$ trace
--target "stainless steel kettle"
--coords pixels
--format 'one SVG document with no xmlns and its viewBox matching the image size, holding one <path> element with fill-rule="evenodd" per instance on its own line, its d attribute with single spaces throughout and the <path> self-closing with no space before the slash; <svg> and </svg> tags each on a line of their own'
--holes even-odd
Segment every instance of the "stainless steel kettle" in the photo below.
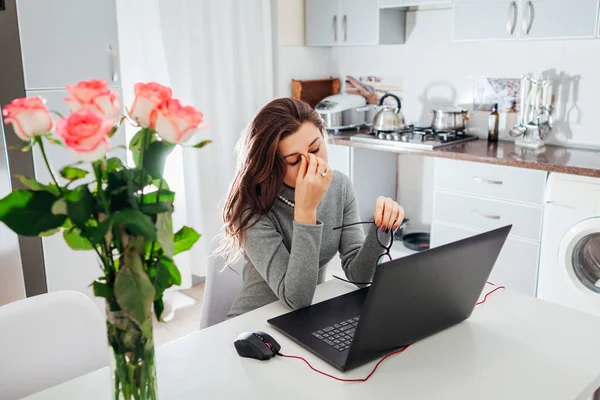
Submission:
<svg viewBox="0 0 600 400">
<path fill-rule="evenodd" d="M 381 97 L 377 109 L 378 111 L 374 118 L 372 129 L 375 131 L 394 131 L 406 128 L 405 119 L 401 111 L 401 102 L 397 95 L 389 93 Z M 397 107 L 384 105 L 384 100 L 388 97 L 393 97 L 397 103 Z"/>
</svg>

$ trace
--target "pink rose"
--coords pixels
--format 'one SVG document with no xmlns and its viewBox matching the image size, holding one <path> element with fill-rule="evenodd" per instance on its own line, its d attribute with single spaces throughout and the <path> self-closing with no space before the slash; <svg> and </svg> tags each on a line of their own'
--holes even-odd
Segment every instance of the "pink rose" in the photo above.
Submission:
<svg viewBox="0 0 600 400">
<path fill-rule="evenodd" d="M 53 121 L 49 112 L 45 105 L 45 100 L 40 97 L 32 97 L 28 98 L 21 98 L 13 100 L 10 104 L 4 107 L 2 114 L 5 118 L 5 124 L 11 123 L 15 132 L 20 139 L 27 141 L 31 139 L 31 137 L 43 135 L 50 132 L 53 125 Z"/>
<path fill-rule="evenodd" d="M 155 82 L 148 83 L 137 83 L 134 85 L 135 99 L 129 113 L 142 127 L 149 127 L 151 121 L 150 117 L 152 112 L 158 105 L 172 97 L 172 92 L 170 88 L 161 85 Z"/>
<path fill-rule="evenodd" d="M 152 113 L 151 118 L 151 125 L 157 132 L 160 137 L 167 142 L 177 144 L 186 142 L 200 129 L 204 127 L 203 120 L 203 114 L 192 106 L 182 106 L 178 100 L 174 99 L 169 99 L 160 104 Z"/>
<path fill-rule="evenodd" d="M 108 88 L 108 84 L 106 80 L 90 80 L 80 82 L 75 85 L 67 85 L 66 89 L 72 97 L 64 99 L 69 103 L 71 112 L 74 112 L 82 108 L 94 111 L 114 121 L 118 118 L 120 107 L 118 99 L 118 94 Z"/>
<path fill-rule="evenodd" d="M 109 148 L 108 134 L 113 126 L 113 121 L 91 110 L 83 108 L 76 111 L 67 117 L 57 121 L 55 130 L 57 135 L 62 138 L 66 146 L 72 150 L 80 160 L 90 162 L 97 160 L 105 156 Z"/>
</svg>

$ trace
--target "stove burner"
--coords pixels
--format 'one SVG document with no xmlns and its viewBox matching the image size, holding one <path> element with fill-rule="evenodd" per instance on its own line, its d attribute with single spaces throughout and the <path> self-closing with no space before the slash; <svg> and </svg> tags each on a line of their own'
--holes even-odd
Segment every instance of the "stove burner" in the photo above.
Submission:
<svg viewBox="0 0 600 400">
<path fill-rule="evenodd" d="M 429 149 L 452 144 L 456 142 L 462 142 L 475 139 L 477 138 L 462 131 L 435 131 L 430 127 L 416 127 L 410 124 L 407 128 L 395 131 L 372 131 L 370 135 L 357 135 L 356 140 L 379 141 L 378 140 L 392 142 L 401 147 L 407 147 Z"/>
</svg>

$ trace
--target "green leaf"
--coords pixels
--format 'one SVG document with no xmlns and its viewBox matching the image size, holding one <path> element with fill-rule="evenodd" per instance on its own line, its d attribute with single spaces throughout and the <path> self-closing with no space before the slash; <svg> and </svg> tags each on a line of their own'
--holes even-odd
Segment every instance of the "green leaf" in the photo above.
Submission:
<svg viewBox="0 0 600 400">
<path fill-rule="evenodd" d="M 90 240 L 93 245 L 95 245 L 101 243 L 110 229 L 112 224 L 112 220 L 111 219 L 107 219 L 102 222 L 94 229 L 92 231 L 90 236 Z"/>
<path fill-rule="evenodd" d="M 172 279 L 168 267 L 161 263 L 157 263 L 155 268 L 151 277 L 151 281 L 156 291 L 154 300 L 161 298 L 164 291 L 172 285 Z"/>
<path fill-rule="evenodd" d="M 156 141 L 151 143 L 148 149 L 145 153 L 143 163 L 143 168 L 154 178 L 162 178 L 164 170 L 165 163 L 168 156 L 174 149 L 176 145 L 162 141 Z"/>
<path fill-rule="evenodd" d="M 156 219 L 157 241 L 162 248 L 164 253 L 167 257 L 172 258 L 174 254 L 174 239 L 172 221 L 172 216 L 171 212 L 164 212 L 157 215 Z"/>
<path fill-rule="evenodd" d="M 74 229 L 64 231 L 63 236 L 65 240 L 71 249 L 76 250 L 92 250 L 93 246 L 88 239 L 82 236 L 81 230 L 77 228 L 72 228 Z"/>
<path fill-rule="evenodd" d="M 87 186 L 83 185 L 78 187 L 67 195 L 66 194 L 67 202 L 67 212 L 70 219 L 76 227 L 84 228 L 86 222 L 88 221 L 93 210 L 94 199 Z"/>
<path fill-rule="evenodd" d="M 174 253 L 175 255 L 180 253 L 191 249 L 196 242 L 200 239 L 201 235 L 192 228 L 184 226 L 175 234 L 174 239 Z"/>
<path fill-rule="evenodd" d="M 132 232 L 143 236 L 152 240 L 157 240 L 156 229 L 151 218 L 138 210 L 132 209 L 126 209 L 113 213 L 112 220 L 115 225 L 121 225 L 123 226 Z"/>
<path fill-rule="evenodd" d="M 117 126 L 113 127 L 110 131 L 109 130 L 108 137 L 110 137 L 114 136 L 117 131 L 119 127 Z"/>
<path fill-rule="evenodd" d="M 15 190 L 7 196 L 0 200 L 0 220 L 16 233 L 20 235 L 29 236 L 35 236 L 47 231 L 60 227 L 65 221 L 66 217 L 63 215 L 55 215 L 51 212 L 51 208 L 58 197 L 44 191 Z"/>
<path fill-rule="evenodd" d="M 46 191 L 53 194 L 57 196 L 61 194 L 58 188 L 55 184 L 45 185 L 39 182 L 34 179 L 26 177 L 22 175 L 16 175 L 15 177 L 20 180 L 23 185 L 35 191 Z"/>
<path fill-rule="evenodd" d="M 39 236 L 44 237 L 48 237 L 52 236 L 57 233 L 60 232 L 61 229 L 60 228 L 57 228 L 53 229 L 43 232 L 40 233 Z"/>
<path fill-rule="evenodd" d="M 163 213 L 170 213 L 174 211 L 173 205 L 169 202 L 165 201 L 162 201 L 159 203 L 143 204 L 139 207 L 142 212 L 153 215 Z"/>
<path fill-rule="evenodd" d="M 88 175 L 89 171 L 75 167 L 70 166 L 66 166 L 60 171 L 60 175 L 64 178 L 70 181 L 81 179 Z"/>
<path fill-rule="evenodd" d="M 9 150 L 20 150 L 24 152 L 28 151 L 31 149 L 32 145 L 32 141 L 30 140 L 28 141 L 20 141 L 18 144 L 14 145 L 8 147 Z"/>
<path fill-rule="evenodd" d="M 140 168 L 141 155 L 143 151 L 144 141 L 148 144 L 154 139 L 156 141 L 154 131 L 150 128 L 142 128 L 136 133 L 130 142 L 129 149 L 132 153 L 133 159 L 136 166 Z"/>
<path fill-rule="evenodd" d="M 203 147 L 213 142 L 210 140 L 206 140 L 201 142 L 200 142 L 193 146 L 191 147 L 198 149 Z"/>
<path fill-rule="evenodd" d="M 95 296 L 109 299 L 113 297 L 113 291 L 112 289 L 108 284 L 97 281 L 94 281 L 92 285 L 93 287 L 93 291 Z"/>
<path fill-rule="evenodd" d="M 152 183 L 157 189 L 166 190 L 170 190 L 170 188 L 167 182 L 163 179 L 154 179 L 152 182 Z"/>
<path fill-rule="evenodd" d="M 156 190 L 158 191 L 151 192 L 144 195 L 143 203 L 146 204 L 151 204 L 156 203 L 157 197 L 159 194 L 161 202 L 163 201 L 167 201 L 171 203 L 174 203 L 175 195 L 175 193 L 167 190 Z"/>
<path fill-rule="evenodd" d="M 162 317 L 162 313 L 164 310 L 164 305 L 162 297 L 160 297 L 155 300 L 154 301 L 154 310 L 158 321 L 163 322 Z"/>
<path fill-rule="evenodd" d="M 117 157 L 110 157 L 106 162 L 106 170 L 109 172 L 115 171 L 123 168 L 123 164 L 121 159 Z"/>
<path fill-rule="evenodd" d="M 174 262 L 170 259 L 162 255 L 159 259 L 159 264 L 161 264 L 168 269 L 170 277 L 171 277 L 171 285 L 180 285 L 181 283 L 181 277 L 180 272 Z"/>
<path fill-rule="evenodd" d="M 67 203 L 66 199 L 62 198 L 61 198 L 56 201 L 53 204 L 51 208 L 51 212 L 56 215 L 64 215 L 66 216 L 68 214 L 67 209 Z"/>
<path fill-rule="evenodd" d="M 124 257 L 124 263 L 116 276 L 114 284 L 114 293 L 117 301 L 120 306 L 140 327 L 151 317 L 151 305 L 155 296 L 155 290 L 148 276 L 143 269 L 142 261 L 138 253 L 129 250 Z"/>
</svg>

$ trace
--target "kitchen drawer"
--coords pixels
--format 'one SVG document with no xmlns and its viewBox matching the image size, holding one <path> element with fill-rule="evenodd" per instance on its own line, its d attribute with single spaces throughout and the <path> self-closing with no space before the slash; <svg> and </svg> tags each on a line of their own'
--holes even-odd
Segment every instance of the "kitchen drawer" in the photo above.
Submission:
<svg viewBox="0 0 600 400">
<path fill-rule="evenodd" d="M 503 247 L 492 271 L 490 276 L 489 281 L 497 285 L 502 285 L 511 290 L 516 291 L 529 296 L 536 296 L 538 270 L 539 244 L 519 239 L 509 236 Z M 431 247 L 435 247 L 463 239 L 483 232 L 482 231 L 436 222 L 432 224 L 431 241 Z"/>
<path fill-rule="evenodd" d="M 444 159 L 435 159 L 435 188 L 441 189 L 512 201 L 542 205 L 547 172 L 542 171 L 496 165 Z"/>
<path fill-rule="evenodd" d="M 542 208 L 538 207 L 460 194 L 436 190 L 434 200 L 434 220 L 459 225 L 478 230 L 484 231 L 493 229 L 510 224 L 513 225 L 510 235 L 539 242 L 541 234 L 542 216 Z"/>
</svg>

